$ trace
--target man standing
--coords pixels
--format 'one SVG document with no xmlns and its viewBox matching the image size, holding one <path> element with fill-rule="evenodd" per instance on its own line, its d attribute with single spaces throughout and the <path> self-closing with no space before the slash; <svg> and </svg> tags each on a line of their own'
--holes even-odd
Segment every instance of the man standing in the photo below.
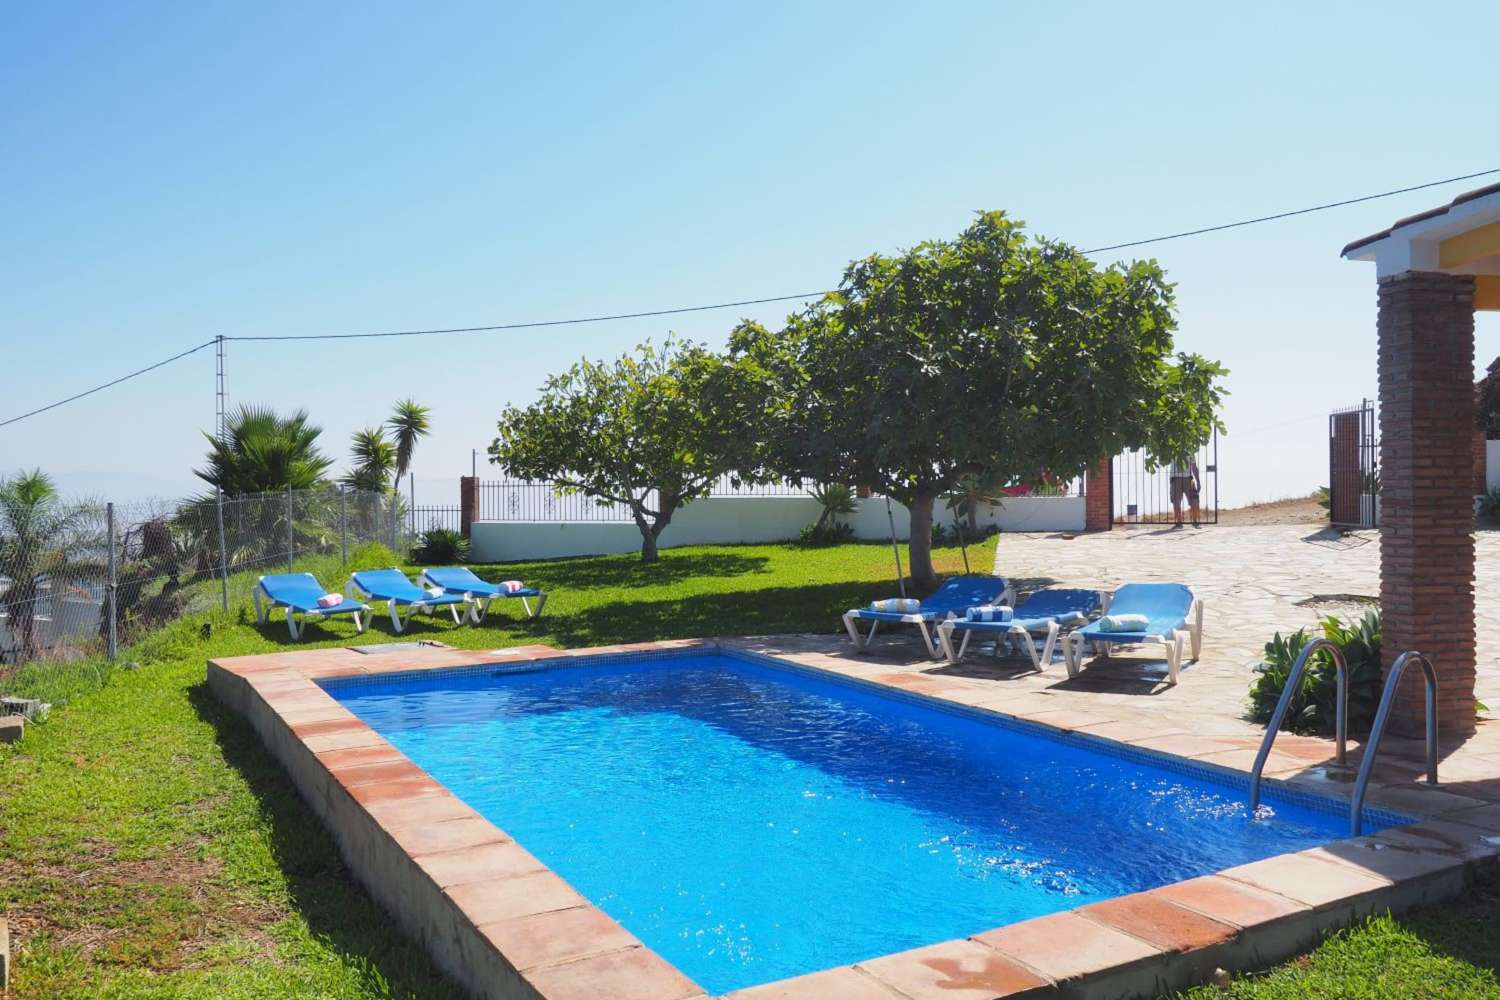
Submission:
<svg viewBox="0 0 1500 1000">
<path fill-rule="evenodd" d="M 1176 460 L 1171 464 L 1169 473 L 1170 487 L 1170 496 L 1173 508 L 1175 521 L 1174 528 L 1183 528 L 1182 502 L 1185 496 L 1189 505 L 1192 525 L 1196 528 L 1200 526 L 1200 510 L 1199 503 L 1200 487 L 1199 468 L 1193 456 Z"/>
</svg>

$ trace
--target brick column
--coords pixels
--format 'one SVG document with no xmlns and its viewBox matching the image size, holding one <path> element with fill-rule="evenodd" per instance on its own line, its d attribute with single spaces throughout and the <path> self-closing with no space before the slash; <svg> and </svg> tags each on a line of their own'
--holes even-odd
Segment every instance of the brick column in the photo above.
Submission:
<svg viewBox="0 0 1500 1000">
<path fill-rule="evenodd" d="M 1472 500 L 1475 405 L 1473 387 L 1473 277 L 1412 271 L 1379 281 L 1379 374 L 1382 475 L 1381 597 L 1385 667 L 1404 651 L 1419 650 L 1430 657 L 1439 676 L 1439 725 L 1445 733 L 1473 733 L 1476 660 Z M 1391 731 L 1413 734 L 1422 732 L 1424 695 L 1420 669 L 1412 668 L 1403 681 L 1391 719 Z"/>
<path fill-rule="evenodd" d="M 460 506 L 461 532 L 466 538 L 471 537 L 471 526 L 478 519 L 479 511 L 479 480 L 472 476 L 460 477 Z"/>
<path fill-rule="evenodd" d="M 1104 455 L 1086 472 L 1084 489 L 1085 495 L 1085 531 L 1105 531 L 1112 529 L 1113 517 L 1112 486 L 1112 458 Z"/>
</svg>

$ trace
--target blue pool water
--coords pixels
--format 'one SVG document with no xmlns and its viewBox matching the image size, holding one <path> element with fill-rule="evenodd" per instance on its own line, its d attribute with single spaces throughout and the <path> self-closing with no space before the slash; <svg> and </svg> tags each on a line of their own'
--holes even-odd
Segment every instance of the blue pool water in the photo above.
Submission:
<svg viewBox="0 0 1500 1000">
<path fill-rule="evenodd" d="M 1102 753 L 1076 738 L 1059 738 L 729 654 L 616 658 L 530 671 L 475 669 L 326 682 L 329 693 L 687 975 L 716 993 L 920 946 L 1344 837 L 1348 818 L 1333 802 L 1272 792 L 1261 817 L 1248 816 L 1244 791 L 1189 767 L 1172 770 L 1143 755 Z M 1366 830 L 1403 821 L 1371 810 Z"/>
</svg>

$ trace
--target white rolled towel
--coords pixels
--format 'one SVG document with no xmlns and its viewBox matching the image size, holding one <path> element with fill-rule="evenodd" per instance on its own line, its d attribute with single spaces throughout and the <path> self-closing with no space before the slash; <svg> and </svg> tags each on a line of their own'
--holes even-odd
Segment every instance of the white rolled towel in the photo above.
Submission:
<svg viewBox="0 0 1500 1000">
<path fill-rule="evenodd" d="M 1007 622 L 1013 620 L 1013 610 L 1010 606 L 983 605 L 968 608 L 966 616 L 969 621 L 984 622 Z"/>
<path fill-rule="evenodd" d="M 1099 619 L 1099 630 L 1107 632 L 1143 632 L 1149 623 L 1149 618 L 1143 614 L 1120 614 L 1118 615 L 1107 615 Z"/>
</svg>

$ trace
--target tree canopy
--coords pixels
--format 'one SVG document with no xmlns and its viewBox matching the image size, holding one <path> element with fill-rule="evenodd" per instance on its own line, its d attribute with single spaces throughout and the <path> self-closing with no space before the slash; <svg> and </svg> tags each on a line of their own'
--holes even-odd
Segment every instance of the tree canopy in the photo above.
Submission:
<svg viewBox="0 0 1500 1000">
<path fill-rule="evenodd" d="M 1141 446 L 1163 462 L 1193 451 L 1216 427 L 1224 368 L 1197 355 L 1174 353 L 1173 289 L 1155 261 L 1100 267 L 1061 241 L 1027 238 L 1023 226 L 1000 212 L 984 212 L 955 239 L 927 241 L 897 256 L 872 255 L 849 265 L 838 290 L 791 318 L 780 333 L 745 323 L 730 337 L 733 364 L 750 366 L 776 388 L 760 415 L 763 466 L 785 477 L 869 485 L 910 507 L 912 573 L 919 586 L 936 585 L 929 557 L 933 502 L 966 477 L 1030 483 L 1046 472 L 1071 477 L 1101 457 Z"/>
<path fill-rule="evenodd" d="M 721 475 L 754 467 L 755 436 L 747 431 L 746 415 L 761 408 L 744 366 L 736 366 L 701 345 L 668 339 L 659 350 L 648 343 L 610 363 L 583 360 L 546 382 L 537 401 L 526 407 L 507 407 L 498 423 L 499 434 L 488 450 L 492 460 L 517 476 L 552 482 L 559 490 L 580 492 L 606 504 L 628 507 L 641 533 L 643 562 L 656 559 L 658 538 L 678 509 L 706 493 Z"/>
</svg>

